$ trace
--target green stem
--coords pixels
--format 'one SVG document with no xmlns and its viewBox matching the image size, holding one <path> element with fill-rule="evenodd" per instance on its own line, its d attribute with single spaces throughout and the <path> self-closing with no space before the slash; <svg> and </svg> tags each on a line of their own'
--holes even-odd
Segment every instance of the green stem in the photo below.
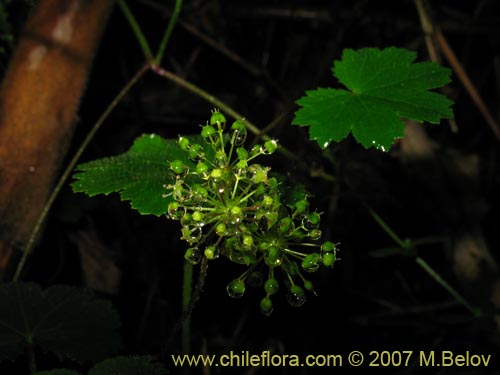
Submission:
<svg viewBox="0 0 500 375">
<path fill-rule="evenodd" d="M 133 32 L 136 37 L 143 52 L 148 62 L 152 62 L 155 61 L 153 54 L 145 36 L 141 28 L 130 9 L 124 0 L 118 0 L 118 3 L 124 14 L 128 22 L 131 27 Z"/>
<path fill-rule="evenodd" d="M 58 195 L 77 163 L 96 133 L 110 114 L 122 99 L 149 68 L 147 64 L 141 68 L 131 80 L 124 86 L 113 100 L 108 106 L 87 135 L 61 176 L 48 199 L 32 231 L 25 247 L 20 261 L 18 265 L 12 281 L 18 281 L 20 277 L 28 256 L 31 252 L 43 224 L 50 210 Z"/>
<path fill-rule="evenodd" d="M 182 0 L 176 0 L 174 9 L 168 25 L 161 42 L 156 56 L 154 60 L 155 64 L 159 66 L 161 65 L 161 62 L 165 53 L 165 50 L 175 25 L 181 9 L 182 4 Z"/>
<path fill-rule="evenodd" d="M 187 261 L 185 261 L 183 271 L 183 282 L 182 305 L 182 311 L 185 312 L 188 310 L 191 301 L 192 295 L 193 265 Z M 184 354 L 188 354 L 190 350 L 190 335 L 191 317 L 190 313 L 183 322 L 182 329 L 182 351 Z"/>
<path fill-rule="evenodd" d="M 420 266 L 439 284 L 449 293 L 454 297 L 456 301 L 460 303 L 470 311 L 472 312 L 475 317 L 480 316 L 480 312 L 476 310 L 447 282 L 428 264 L 425 260 L 418 256 L 416 256 L 415 259 L 416 263 Z M 369 211 L 371 215 L 381 227 L 401 248 L 406 249 L 411 249 L 415 246 L 412 242 L 407 240 L 405 241 L 400 238 L 388 225 L 376 212 L 369 208 Z"/>
<path fill-rule="evenodd" d="M 409 242 L 401 240 L 399 237 L 376 212 L 369 208 L 369 211 L 371 215 L 383 230 L 398 244 L 401 248 L 406 249 L 410 247 Z"/>
<path fill-rule="evenodd" d="M 468 303 L 459 293 L 438 274 L 425 260 L 418 256 L 414 259 L 432 278 L 452 295 L 455 299 L 469 310 L 474 316 L 479 317 L 481 314 Z"/>
</svg>

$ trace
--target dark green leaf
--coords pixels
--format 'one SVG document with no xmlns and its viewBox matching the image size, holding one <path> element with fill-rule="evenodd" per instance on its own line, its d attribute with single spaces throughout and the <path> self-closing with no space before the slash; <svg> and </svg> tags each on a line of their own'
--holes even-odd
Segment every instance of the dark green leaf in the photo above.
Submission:
<svg viewBox="0 0 500 375">
<path fill-rule="evenodd" d="M 119 318 L 116 312 L 108 301 L 93 299 L 91 294 L 81 289 L 67 286 L 53 286 L 44 291 L 34 283 L 8 283 L 0 286 L 0 361 L 13 358 L 22 353 L 27 346 L 36 345 L 47 351 L 51 351 L 60 357 L 68 357 L 81 362 L 102 359 L 119 348 L 119 336 L 115 330 L 120 325 Z"/>
<path fill-rule="evenodd" d="M 165 187 L 170 184 L 174 183 L 175 178 L 169 168 L 169 162 L 176 159 L 181 160 L 190 167 L 194 167 L 184 151 L 179 148 L 176 140 L 170 139 L 166 140 L 156 135 L 152 134 L 142 136 L 136 140 L 130 150 L 123 154 L 78 165 L 77 171 L 74 175 L 75 181 L 72 185 L 74 192 L 83 192 L 91 196 L 102 194 L 107 195 L 114 192 L 119 192 L 122 200 L 130 200 L 131 206 L 142 214 L 152 214 L 158 216 L 166 213 L 168 204 L 172 200 L 172 196 L 166 196 L 168 192 Z"/>
<path fill-rule="evenodd" d="M 293 125 L 310 126 L 310 138 L 317 141 L 320 146 L 324 148 L 332 141 L 340 141 L 351 132 L 357 141 L 366 148 L 373 147 L 388 151 L 395 139 L 403 137 L 404 125 L 402 117 L 422 122 L 438 123 L 442 118 L 451 118 L 453 114 L 451 109 L 452 101 L 441 95 L 427 90 L 440 87 L 449 82 L 451 71 L 432 62 L 413 63 L 416 58 L 416 53 L 393 47 L 382 50 L 370 48 L 355 51 L 348 49 L 343 51 L 342 60 L 334 62 L 333 73 L 349 90 L 326 88 L 319 88 L 308 92 L 296 102 L 302 107 L 295 114 Z"/>
<path fill-rule="evenodd" d="M 161 364 L 153 362 L 153 358 L 146 356 L 141 357 L 118 357 L 106 360 L 98 364 L 90 371 L 88 375 L 162 375 L 166 374 L 166 370 Z"/>
</svg>

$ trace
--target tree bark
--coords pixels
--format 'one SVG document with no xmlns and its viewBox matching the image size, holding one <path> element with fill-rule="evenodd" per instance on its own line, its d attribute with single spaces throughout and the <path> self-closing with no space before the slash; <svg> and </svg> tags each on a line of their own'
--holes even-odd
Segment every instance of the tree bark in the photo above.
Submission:
<svg viewBox="0 0 500 375">
<path fill-rule="evenodd" d="M 114 0 L 41 0 L 26 23 L 0 89 L 0 275 L 2 275 L 14 250 L 22 250 L 26 244 L 49 195 L 63 158 L 66 154 L 76 121 L 76 113 L 86 82 L 95 51 Z"/>
</svg>

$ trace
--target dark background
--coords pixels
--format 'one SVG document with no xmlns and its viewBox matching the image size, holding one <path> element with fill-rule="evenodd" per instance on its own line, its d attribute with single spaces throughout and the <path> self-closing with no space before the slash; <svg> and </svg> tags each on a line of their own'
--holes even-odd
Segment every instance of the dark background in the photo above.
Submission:
<svg viewBox="0 0 500 375">
<path fill-rule="evenodd" d="M 295 102 L 308 88 L 338 86 L 329 69 L 345 48 L 398 46 L 417 51 L 420 60 L 429 59 L 416 8 L 412 1 L 288 1 L 190 1 L 184 1 L 180 23 L 175 27 L 163 66 L 218 97 L 263 129 L 280 114 L 286 115 L 269 134 L 303 160 L 297 164 L 278 154 L 269 159 L 273 169 L 290 176 L 291 181 L 305 184 L 313 195 L 312 202 L 322 214 L 323 239 L 341 243 L 338 263 L 311 276 L 319 293 L 298 309 L 288 305 L 282 292 L 275 299 L 275 312 L 267 318 L 257 308 L 264 291 L 250 289 L 241 300 L 229 299 L 224 287 L 244 269 L 223 259 L 210 263 L 203 294 L 193 313 L 192 353 L 224 354 L 246 350 L 259 355 L 265 349 L 277 354 L 345 354 L 358 349 L 367 355 L 371 350 L 451 350 L 456 353 L 493 354 L 492 366 L 500 368 L 499 335 L 488 293 L 495 278 L 480 277 L 470 283 L 456 267 L 454 253 L 467 233 L 498 261 L 499 194 L 499 144 L 455 75 L 446 92 L 453 100 L 457 132 L 452 131 L 448 122 L 424 126 L 434 151 L 432 157 L 410 159 L 399 142 L 389 153 L 363 149 L 351 138 L 323 150 L 308 140 L 307 129 L 291 126 Z M 106 263 L 115 263 L 123 276 L 118 289 L 102 295 L 112 300 L 123 321 L 124 354 L 159 354 L 180 314 L 183 255 L 187 245 L 181 241 L 178 223 L 159 218 L 139 215 L 116 195 L 90 198 L 65 188 L 52 212 L 43 237 L 29 266 L 26 279 L 47 286 L 56 283 L 85 286 L 80 255 L 86 248 L 101 249 L 105 262 L 87 271 L 97 278 L 118 272 Z M 209 117 L 212 106 L 200 98 L 149 72 L 112 114 L 85 153 L 82 162 L 125 152 L 139 134 L 154 132 L 166 137 L 196 133 Z M 459 1 L 431 1 L 429 10 L 496 119 L 499 115 L 500 63 L 500 4 L 497 0 Z M 78 130 L 73 141 L 73 151 L 119 90 L 141 66 L 144 60 L 135 38 L 118 7 L 110 18 L 81 106 Z M 398 247 L 369 214 L 370 206 L 402 237 L 429 243 L 417 247 L 418 254 L 484 314 L 477 318 L 436 282 L 409 255 L 378 256 L 376 250 Z M 153 48 L 158 44 L 169 16 L 163 10 L 164 1 L 129 1 Z M 412 368 L 385 369 L 385 373 L 458 373 L 457 370 Z M 13 6 L 15 33 L 27 11 L 25 6 Z M 242 60 L 236 62 L 220 52 L 225 47 Z M 273 368 L 273 374 L 292 374 L 291 368 Z M 463 373 L 488 373 L 484 368 L 468 368 Z M 336 176 L 335 183 L 321 177 L 321 172 Z M 199 35 L 212 38 L 216 47 L 209 46 Z M 8 53 L 2 56 L 2 67 L 7 60 Z M 253 373 L 250 367 L 237 372 Z M 172 353 L 181 350 L 174 344 Z"/>
</svg>

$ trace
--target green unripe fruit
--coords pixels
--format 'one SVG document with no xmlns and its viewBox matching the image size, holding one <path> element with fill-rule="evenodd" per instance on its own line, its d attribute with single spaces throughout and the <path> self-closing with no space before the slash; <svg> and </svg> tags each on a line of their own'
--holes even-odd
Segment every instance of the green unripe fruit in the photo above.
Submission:
<svg viewBox="0 0 500 375">
<path fill-rule="evenodd" d="M 239 147 L 236 151 L 238 158 L 241 161 L 246 161 L 248 158 L 248 152 L 245 148 Z"/>
<path fill-rule="evenodd" d="M 239 298 L 243 296 L 245 291 L 245 285 L 244 281 L 239 279 L 235 279 L 228 284 L 226 288 L 228 295 L 233 298 Z"/>
<path fill-rule="evenodd" d="M 215 159 L 221 164 L 225 162 L 227 157 L 224 151 L 222 150 L 220 150 L 215 153 Z"/>
<path fill-rule="evenodd" d="M 237 168 L 242 170 L 246 168 L 248 165 L 246 160 L 241 160 L 237 162 L 236 166 Z"/>
<path fill-rule="evenodd" d="M 304 213 L 307 209 L 309 205 L 307 199 L 303 199 L 298 201 L 295 203 L 295 211 L 299 214 L 300 214 Z"/>
<path fill-rule="evenodd" d="M 183 216 L 184 212 L 182 208 L 180 207 L 179 203 L 174 201 L 174 202 L 169 203 L 167 210 L 168 215 L 171 219 L 178 220 Z"/>
<path fill-rule="evenodd" d="M 217 234 L 218 235 L 222 237 L 222 236 L 226 236 L 228 233 L 227 234 L 227 229 L 226 224 L 222 223 L 220 223 L 216 225 L 216 229 L 215 230 Z"/>
<path fill-rule="evenodd" d="M 260 310 L 264 315 L 269 316 L 273 311 L 273 305 L 271 299 L 268 297 L 264 297 L 260 302 Z"/>
<path fill-rule="evenodd" d="M 328 267 L 333 266 L 333 265 L 336 261 L 336 256 L 335 252 L 327 252 L 329 253 L 324 253 L 322 257 L 322 262 L 324 266 Z"/>
<path fill-rule="evenodd" d="M 192 219 L 197 222 L 199 222 L 203 221 L 205 215 L 202 212 L 198 211 L 194 211 L 192 215 Z"/>
<path fill-rule="evenodd" d="M 267 183 L 267 178 L 268 168 L 262 167 L 261 165 L 257 164 L 252 164 L 252 165 L 248 167 L 248 169 L 252 175 L 251 180 L 254 183 Z"/>
<path fill-rule="evenodd" d="M 263 197 L 262 202 L 263 206 L 266 207 L 270 206 L 272 205 L 274 201 L 273 198 L 267 195 Z"/>
<path fill-rule="evenodd" d="M 236 216 L 241 214 L 242 213 L 242 209 L 238 206 L 232 206 L 230 212 L 231 210 L 231 214 Z"/>
<path fill-rule="evenodd" d="M 261 153 L 262 148 L 263 147 L 257 144 L 251 147 L 250 154 L 251 156 L 255 156 Z"/>
<path fill-rule="evenodd" d="M 213 111 L 213 112 L 210 119 L 210 125 L 223 125 L 226 123 L 226 119 L 224 115 L 220 112 L 216 110 L 217 111 Z"/>
<path fill-rule="evenodd" d="M 202 256 L 201 253 L 198 248 L 188 248 L 186 252 L 184 258 L 189 262 L 194 265 L 199 263 L 201 259 Z"/>
<path fill-rule="evenodd" d="M 216 168 L 217 169 L 213 169 L 210 174 L 210 177 L 214 179 L 219 179 L 221 178 L 223 173 L 222 169 Z"/>
<path fill-rule="evenodd" d="M 194 144 L 189 148 L 188 155 L 191 160 L 194 160 L 199 159 L 204 157 L 203 147 L 199 144 Z"/>
<path fill-rule="evenodd" d="M 269 278 L 265 283 L 264 288 L 265 292 L 269 295 L 273 295 L 277 293 L 279 288 L 279 285 L 277 280 L 273 278 Z"/>
<path fill-rule="evenodd" d="M 190 141 L 188 138 L 180 136 L 178 140 L 179 147 L 183 150 L 186 151 L 188 150 L 190 145 Z"/>
<path fill-rule="evenodd" d="M 313 253 L 308 255 L 303 259 L 301 266 L 302 264 L 302 267 L 305 271 L 312 272 L 316 271 L 319 267 L 319 263 L 321 259 L 321 255 L 317 253 Z"/>
<path fill-rule="evenodd" d="M 315 229 L 314 229 L 310 231 L 309 230 L 308 237 L 314 240 L 319 240 L 317 239 L 321 238 L 322 233 L 321 230 Z"/>
<path fill-rule="evenodd" d="M 216 246 L 214 245 L 210 245 L 205 249 L 204 254 L 207 259 L 212 260 L 218 258 L 219 254 L 219 252 Z"/>
<path fill-rule="evenodd" d="M 175 160 L 171 162 L 170 163 L 170 169 L 176 174 L 182 174 L 187 168 L 181 160 Z"/>
<path fill-rule="evenodd" d="M 253 245 L 254 241 L 252 236 L 250 235 L 243 235 L 243 245 L 245 248 L 249 248 Z"/>
<path fill-rule="evenodd" d="M 278 146 L 278 144 L 276 140 L 269 140 L 264 143 L 264 148 L 267 154 L 271 154 L 275 152 Z"/>
<path fill-rule="evenodd" d="M 265 263 L 269 266 L 278 266 L 281 264 L 282 260 L 280 256 L 281 254 L 280 250 L 275 246 L 270 246 L 267 251 L 266 255 L 264 257 Z"/>
<path fill-rule="evenodd" d="M 330 252 L 336 249 L 336 245 L 330 241 L 325 241 L 321 247 L 321 250 L 324 252 Z"/>
<path fill-rule="evenodd" d="M 320 221 L 320 215 L 316 212 L 310 212 L 307 216 L 307 221 L 314 226 L 315 226 L 319 225 Z"/>
<path fill-rule="evenodd" d="M 208 193 L 207 189 L 203 186 L 199 184 L 194 184 L 192 187 L 192 191 L 195 197 L 196 198 L 198 199 L 207 198 L 208 194 Z"/>
<path fill-rule="evenodd" d="M 211 138 L 215 136 L 217 133 L 216 129 L 210 125 L 205 125 L 207 126 L 203 126 L 202 129 L 201 134 L 203 138 L 207 143 L 211 142 Z"/>
<path fill-rule="evenodd" d="M 232 141 L 233 139 L 236 146 L 242 145 L 245 141 L 247 136 L 247 130 L 243 122 L 242 122 L 238 120 L 232 124 L 231 128 L 233 131 Z"/>
<path fill-rule="evenodd" d="M 307 291 L 314 292 L 314 287 L 312 282 L 308 280 L 304 280 L 304 287 Z"/>
<path fill-rule="evenodd" d="M 274 177 L 272 177 L 268 179 L 268 184 L 269 188 L 273 190 L 277 188 L 278 186 L 278 180 Z"/>
<path fill-rule="evenodd" d="M 183 225 L 187 225 L 191 223 L 192 221 L 192 215 L 190 213 L 186 213 L 182 216 L 181 220 L 181 224 Z"/>
<path fill-rule="evenodd" d="M 291 218 L 287 216 L 287 217 L 284 218 L 280 220 L 278 227 L 278 232 L 281 234 L 288 234 L 294 230 L 294 226 L 293 222 Z"/>
<path fill-rule="evenodd" d="M 306 298 L 304 290 L 300 287 L 296 285 L 292 285 L 287 295 L 287 298 L 288 302 L 291 306 L 298 307 L 302 306 L 305 302 Z"/>
<path fill-rule="evenodd" d="M 206 163 L 199 161 L 196 167 L 196 172 L 203 177 L 205 177 L 208 171 L 209 167 Z"/>
</svg>

